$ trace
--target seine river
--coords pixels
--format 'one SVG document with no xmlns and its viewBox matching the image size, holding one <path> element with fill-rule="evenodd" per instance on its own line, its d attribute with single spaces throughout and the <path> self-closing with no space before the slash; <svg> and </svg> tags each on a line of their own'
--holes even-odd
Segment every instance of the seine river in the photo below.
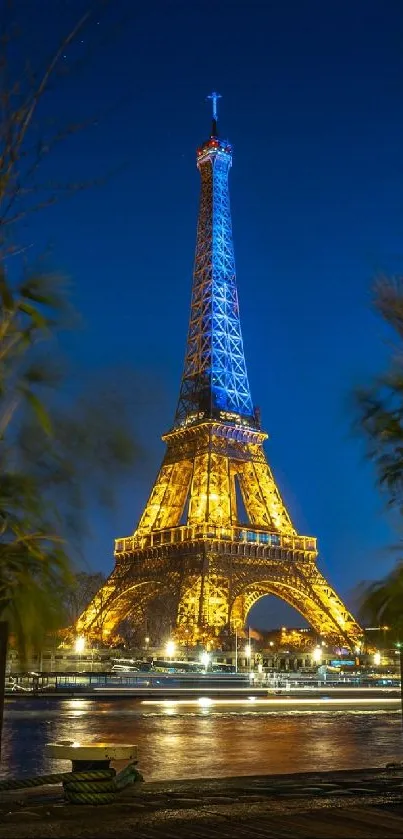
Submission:
<svg viewBox="0 0 403 839">
<path fill-rule="evenodd" d="M 276 773 L 380 766 L 389 761 L 403 760 L 403 751 L 400 713 L 395 711 L 347 710 L 305 710 L 275 711 L 246 703 L 236 708 L 198 705 L 181 707 L 173 703 L 147 704 L 135 699 L 100 701 L 73 698 L 60 700 L 13 700 L 6 703 L 0 776 L 14 777 L 52 771 L 67 771 L 71 764 L 49 760 L 43 755 L 45 743 L 58 740 L 95 741 L 139 744 L 139 767 L 147 780 L 178 779 L 232 775 Z"/>
</svg>

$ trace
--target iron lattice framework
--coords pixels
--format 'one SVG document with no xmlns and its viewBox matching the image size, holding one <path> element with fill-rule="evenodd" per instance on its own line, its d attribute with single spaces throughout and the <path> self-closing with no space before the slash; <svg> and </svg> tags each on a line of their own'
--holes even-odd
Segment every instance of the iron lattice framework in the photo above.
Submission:
<svg viewBox="0 0 403 839">
<path fill-rule="evenodd" d="M 115 541 L 115 570 L 76 624 L 76 631 L 105 639 L 112 637 L 123 618 L 139 624 L 147 620 L 147 611 L 157 599 L 165 605 L 178 639 L 190 643 L 210 641 L 243 626 L 249 610 L 262 595 L 273 593 L 297 609 L 319 633 L 333 642 L 357 645 L 363 632 L 316 566 L 316 539 L 297 534 L 264 455 L 263 444 L 267 435 L 261 431 L 257 413 L 253 408 L 246 368 L 239 315 L 227 174 L 232 162 L 232 147 L 217 136 L 216 107 L 218 95 L 213 93 L 213 126 L 211 136 L 196 153 L 201 179 L 201 193 L 188 341 L 178 405 L 172 430 L 163 437 L 168 449 L 139 524 L 132 536 Z M 245 525 L 240 522 L 241 499 L 248 520 Z"/>
<path fill-rule="evenodd" d="M 197 151 L 197 163 L 201 177 L 201 192 L 194 271 L 191 310 L 186 356 L 178 406 L 174 424 L 179 425 L 193 417 L 216 417 L 222 411 L 231 412 L 254 421 L 253 408 L 249 387 L 244 354 L 239 312 L 228 183 L 228 175 L 232 160 L 232 149 L 228 143 L 213 136 Z"/>
</svg>

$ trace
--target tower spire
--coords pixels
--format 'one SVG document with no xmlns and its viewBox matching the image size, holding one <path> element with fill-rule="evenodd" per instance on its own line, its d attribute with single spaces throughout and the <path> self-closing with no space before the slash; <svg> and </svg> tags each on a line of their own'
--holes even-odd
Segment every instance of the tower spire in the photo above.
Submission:
<svg viewBox="0 0 403 839">
<path fill-rule="evenodd" d="M 175 419 L 175 426 L 197 422 L 203 419 L 228 419 L 232 416 L 254 427 L 257 423 L 248 382 L 239 314 L 228 180 L 229 170 L 232 164 L 232 146 L 214 133 L 214 126 L 216 122 L 218 93 L 214 92 L 207 97 L 213 101 L 213 135 L 197 150 L 197 164 L 201 179 L 201 189 L 193 279 L 191 311 L 186 355 L 178 406 Z"/>
<path fill-rule="evenodd" d="M 217 105 L 218 99 L 222 98 L 220 94 L 214 91 L 206 98 L 212 101 L 212 110 L 213 114 L 212 123 L 212 136 L 215 137 L 217 136 L 217 124 L 218 118 Z"/>
</svg>

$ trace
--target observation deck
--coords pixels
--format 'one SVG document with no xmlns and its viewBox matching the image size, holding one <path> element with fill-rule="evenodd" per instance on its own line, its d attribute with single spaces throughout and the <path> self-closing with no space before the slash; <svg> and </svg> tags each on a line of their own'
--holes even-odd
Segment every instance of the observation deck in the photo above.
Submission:
<svg viewBox="0 0 403 839">
<path fill-rule="evenodd" d="M 206 524 L 199 524 L 192 526 L 182 526 L 151 532 L 140 537 L 132 536 L 121 538 L 115 540 L 115 556 L 117 560 L 127 555 L 149 548 L 159 548 L 163 546 L 175 546 L 179 549 L 183 546 L 203 542 L 223 543 L 231 554 L 231 545 L 239 546 L 241 550 L 236 552 L 246 553 L 241 549 L 253 546 L 268 549 L 278 549 L 282 551 L 307 555 L 312 562 L 317 554 L 317 542 L 316 537 L 296 535 L 282 535 L 278 533 L 252 528 L 246 525 L 229 527 L 217 526 Z"/>
</svg>

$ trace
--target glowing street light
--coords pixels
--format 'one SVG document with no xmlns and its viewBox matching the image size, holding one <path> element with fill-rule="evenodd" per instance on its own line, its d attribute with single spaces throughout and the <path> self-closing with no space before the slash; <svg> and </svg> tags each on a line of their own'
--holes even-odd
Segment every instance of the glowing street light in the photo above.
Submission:
<svg viewBox="0 0 403 839">
<path fill-rule="evenodd" d="M 176 646 L 174 641 L 170 640 L 169 640 L 166 645 L 166 653 L 169 658 L 173 658 L 172 657 L 175 651 Z"/>
<path fill-rule="evenodd" d="M 313 650 L 312 657 L 313 661 L 317 664 L 321 663 L 322 657 L 322 649 L 318 646 Z"/>
<path fill-rule="evenodd" d="M 75 641 L 74 646 L 75 652 L 78 654 L 82 654 L 84 651 L 86 644 L 85 638 L 82 636 L 78 636 Z"/>
<path fill-rule="evenodd" d="M 74 645 L 74 649 L 76 653 L 79 657 L 79 667 L 81 670 L 81 655 L 84 651 L 85 650 L 86 642 L 85 638 L 82 636 L 78 636 L 75 640 Z"/>
<path fill-rule="evenodd" d="M 252 648 L 250 642 L 249 643 L 245 645 L 245 647 L 244 652 L 247 659 L 248 665 L 248 670 L 250 675 L 251 671 L 251 658 Z M 250 639 L 250 634 L 249 637 Z"/>
<path fill-rule="evenodd" d="M 200 657 L 201 662 L 207 672 L 207 670 L 208 666 L 210 662 L 210 656 L 208 652 L 204 650 Z"/>
<path fill-rule="evenodd" d="M 376 651 L 373 657 L 374 664 L 378 667 L 381 663 L 381 655 L 379 651 Z"/>
</svg>

